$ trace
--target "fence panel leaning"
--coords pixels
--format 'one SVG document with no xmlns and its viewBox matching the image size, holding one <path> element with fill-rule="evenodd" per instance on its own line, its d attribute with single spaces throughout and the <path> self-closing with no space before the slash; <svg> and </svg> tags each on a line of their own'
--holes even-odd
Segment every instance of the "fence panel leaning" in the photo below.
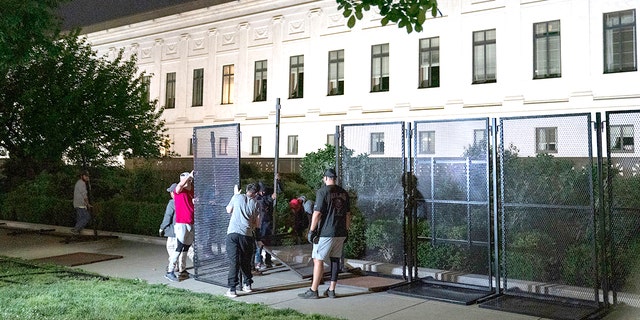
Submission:
<svg viewBox="0 0 640 320">
<path fill-rule="evenodd" d="M 195 251 L 194 264 L 195 276 L 197 280 L 223 286 L 227 286 L 227 274 L 229 267 L 225 246 L 226 232 L 230 215 L 226 211 L 226 206 L 234 193 L 234 185 L 239 184 L 240 178 L 240 129 L 239 124 L 225 125 L 198 127 L 194 128 L 193 144 L 194 152 L 194 162 L 195 220 L 194 224 L 195 232 Z"/>
<path fill-rule="evenodd" d="M 599 310 L 601 301 L 599 289 L 600 266 L 598 260 L 596 233 L 596 215 L 594 197 L 592 145 L 592 123 L 590 114 L 569 114 L 567 115 L 501 118 L 500 123 L 500 144 L 499 161 L 500 185 L 501 265 L 504 295 L 489 304 L 504 310 L 541 316 L 540 312 L 547 312 L 547 317 L 555 318 L 561 315 L 569 319 L 580 319 Z"/>
<path fill-rule="evenodd" d="M 382 264 L 395 265 L 404 265 L 404 239 L 403 218 L 404 206 L 402 181 L 405 171 L 405 127 L 404 122 L 389 123 L 359 124 L 342 125 L 341 132 L 340 167 L 339 171 L 341 187 L 350 192 L 357 209 L 352 212 L 353 220 L 352 230 L 364 230 L 364 247 L 356 250 L 357 257 L 349 257 L 374 262 L 372 266 L 378 267 Z M 375 268 L 364 271 L 376 272 Z M 362 139 L 367 136 L 371 139 Z"/>
</svg>

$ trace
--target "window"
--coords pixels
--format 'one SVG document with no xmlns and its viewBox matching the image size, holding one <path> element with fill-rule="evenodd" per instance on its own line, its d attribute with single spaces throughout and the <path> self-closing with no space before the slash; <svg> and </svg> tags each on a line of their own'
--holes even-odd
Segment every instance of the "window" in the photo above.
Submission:
<svg viewBox="0 0 640 320">
<path fill-rule="evenodd" d="M 375 133 L 371 133 L 371 154 L 384 154 L 384 133 L 376 132 Z"/>
<path fill-rule="evenodd" d="M 389 44 L 383 44 L 379 45 L 372 45 L 371 70 L 371 92 L 376 92 L 389 91 Z"/>
<path fill-rule="evenodd" d="M 435 38 L 421 39 L 419 43 L 420 56 L 419 67 L 419 88 L 439 87 L 439 37 L 433 37 Z"/>
<path fill-rule="evenodd" d="M 221 137 L 220 139 L 219 137 L 218 154 L 219 155 L 228 155 L 228 138 L 226 137 Z"/>
<path fill-rule="evenodd" d="M 611 125 L 610 127 L 609 140 L 610 138 L 609 144 L 612 152 L 634 152 L 634 129 L 633 125 Z"/>
<path fill-rule="evenodd" d="M 335 146 L 335 134 L 328 134 L 327 137 L 326 144 L 328 145 Z"/>
<path fill-rule="evenodd" d="M 144 94 L 145 101 L 150 101 L 150 88 L 151 76 L 143 76 L 142 80 L 143 92 L 143 96 Z"/>
<path fill-rule="evenodd" d="M 193 142 L 193 138 L 191 138 L 189 139 L 188 148 L 188 155 L 193 156 L 194 154 Z"/>
<path fill-rule="evenodd" d="M 546 128 L 536 128 L 536 153 L 557 153 L 557 127 L 548 127 Z"/>
<path fill-rule="evenodd" d="M 290 57 L 290 73 L 289 86 L 290 98 L 303 98 L 304 73 L 304 56 L 302 55 Z"/>
<path fill-rule="evenodd" d="M 193 69 L 193 83 L 192 102 L 192 106 L 203 106 L 203 85 L 204 73 L 204 69 L 200 68 L 201 69 Z"/>
<path fill-rule="evenodd" d="M 496 82 L 496 32 L 494 28 L 490 30 L 478 31 L 473 33 L 473 84 L 484 83 L 492 83 Z"/>
<path fill-rule="evenodd" d="M 344 50 L 337 50 L 335 51 L 330 51 L 328 58 L 328 95 L 344 95 Z"/>
<path fill-rule="evenodd" d="M 604 72 L 608 73 L 630 71 L 637 71 L 637 66 L 636 31 L 635 10 L 628 10 L 624 11 L 609 13 L 604 13 Z"/>
<path fill-rule="evenodd" d="M 287 154 L 290 155 L 297 155 L 298 153 L 298 136 L 296 135 L 290 135 L 288 137 Z"/>
<path fill-rule="evenodd" d="M 419 153 L 422 154 L 435 154 L 435 131 L 420 131 L 418 135 L 419 141 L 418 143 L 419 147 Z"/>
<path fill-rule="evenodd" d="M 487 141 L 486 132 L 487 134 L 486 130 L 482 129 L 475 129 L 474 132 L 474 146 L 476 146 L 485 145 Z"/>
<path fill-rule="evenodd" d="M 255 61 L 254 85 L 254 101 L 266 101 L 267 97 L 267 60 Z"/>
<path fill-rule="evenodd" d="M 533 64 L 534 79 L 561 77 L 561 60 L 560 37 L 560 21 L 558 20 L 546 22 L 538 23 L 533 24 L 534 40 L 534 66 Z"/>
<path fill-rule="evenodd" d="M 170 72 L 172 73 L 167 73 L 166 86 L 166 92 L 165 107 L 166 109 L 170 109 L 175 108 L 175 104 L 176 100 L 175 98 L 176 88 L 176 73 L 174 72 Z"/>
<path fill-rule="evenodd" d="M 254 155 L 260 155 L 261 153 L 261 137 L 259 136 L 255 136 L 253 137 L 252 138 L 252 149 L 251 154 Z"/>
<path fill-rule="evenodd" d="M 223 75 L 222 100 L 222 104 L 233 104 L 234 76 L 234 65 L 224 65 L 223 68 Z"/>
</svg>

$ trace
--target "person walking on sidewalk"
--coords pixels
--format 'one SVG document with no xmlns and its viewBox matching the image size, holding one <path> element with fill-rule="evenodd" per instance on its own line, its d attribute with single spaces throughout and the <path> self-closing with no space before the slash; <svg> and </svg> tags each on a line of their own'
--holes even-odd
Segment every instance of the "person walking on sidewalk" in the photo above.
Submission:
<svg viewBox="0 0 640 320">
<path fill-rule="evenodd" d="M 253 184 L 246 185 L 246 194 L 242 194 L 236 185 L 234 189 L 234 194 L 225 210 L 231 215 L 227 231 L 226 248 L 230 265 L 228 273 L 228 290 L 225 295 L 233 298 L 237 296 L 236 292 L 236 288 L 239 283 L 239 275 L 242 274 L 242 291 L 247 293 L 252 292 L 251 284 L 253 283 L 251 268 L 251 259 L 254 253 L 256 242 L 254 235 L 254 229 L 259 226 L 259 220 L 256 208 L 257 204 L 255 198 L 257 191 L 257 187 Z M 263 245 L 259 240 L 257 245 Z"/>
<path fill-rule="evenodd" d="M 180 176 L 180 181 L 176 187 L 174 192 L 175 210 L 175 218 L 174 231 L 177 242 L 176 249 L 171 254 L 169 258 L 169 263 L 165 277 L 171 281 L 179 281 L 174 272 L 178 259 L 182 255 L 187 255 L 190 247 L 194 240 L 194 207 L 193 170 L 191 173 L 187 172 L 183 172 Z M 185 279 L 189 277 L 184 264 L 179 270 L 180 278 Z"/>
<path fill-rule="evenodd" d="M 84 229 L 91 219 L 91 216 L 88 210 L 92 207 L 89 202 L 88 191 L 87 185 L 90 179 L 88 171 L 82 171 L 79 175 L 79 179 L 75 182 L 74 191 L 73 203 L 76 213 L 76 223 L 74 227 L 71 231 L 74 234 L 80 234 L 83 229 Z"/>
<path fill-rule="evenodd" d="M 159 236 L 167 238 L 166 247 L 169 261 L 171 261 L 171 254 L 176 251 L 177 241 L 174 231 L 175 219 L 175 207 L 174 194 L 177 183 L 173 183 L 167 190 L 169 193 L 171 198 L 168 202 L 165 211 L 164 217 L 159 229 Z M 181 254 L 178 260 L 178 268 L 174 269 L 174 271 L 186 270 L 187 255 L 192 262 L 193 260 L 194 253 L 193 246 L 189 246 L 188 255 Z"/>
<path fill-rule="evenodd" d="M 314 262 L 312 285 L 307 291 L 297 296 L 306 299 L 315 299 L 319 298 L 318 288 L 324 274 L 324 261 L 330 260 L 331 283 L 323 295 L 330 298 L 336 298 L 335 290 L 337 283 L 343 246 L 349 231 L 351 222 L 350 211 L 350 197 L 344 189 L 336 184 L 336 171 L 330 168 L 325 171 L 323 181 L 325 185 L 316 192 L 316 201 L 311 223 L 307 237 L 309 242 L 313 244 L 312 252 L 313 264 Z"/>
</svg>

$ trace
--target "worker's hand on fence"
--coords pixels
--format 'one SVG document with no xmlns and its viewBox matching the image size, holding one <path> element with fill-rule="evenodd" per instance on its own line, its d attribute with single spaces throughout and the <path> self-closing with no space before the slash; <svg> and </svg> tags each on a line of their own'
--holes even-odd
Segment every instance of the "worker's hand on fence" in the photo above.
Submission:
<svg viewBox="0 0 640 320">
<path fill-rule="evenodd" d="M 234 194 L 240 194 L 241 192 L 241 191 L 238 186 L 239 185 L 234 185 Z"/>
<path fill-rule="evenodd" d="M 159 236 L 162 237 L 164 236 L 165 232 L 163 229 L 159 229 Z"/>
</svg>

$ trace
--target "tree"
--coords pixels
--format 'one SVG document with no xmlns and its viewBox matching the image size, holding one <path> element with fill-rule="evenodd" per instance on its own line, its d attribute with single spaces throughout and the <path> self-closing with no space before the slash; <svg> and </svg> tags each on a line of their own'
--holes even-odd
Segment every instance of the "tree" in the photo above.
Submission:
<svg viewBox="0 0 640 320">
<path fill-rule="evenodd" d="M 368 11 L 373 7 L 377 7 L 379 14 L 383 17 L 381 23 L 384 27 L 390 22 L 397 23 L 399 28 L 406 28 L 407 33 L 411 33 L 415 30 L 417 32 L 421 32 L 428 12 L 435 18 L 438 12 L 437 0 L 335 0 L 339 5 L 337 10 L 342 10 L 344 17 L 348 19 L 347 26 L 352 29 L 355 25 L 357 20 L 363 19 L 363 11 Z"/>
<path fill-rule="evenodd" d="M 49 44 L 56 37 L 60 30 L 60 20 L 53 13 L 58 6 L 63 1 L 57 0 L 2 0 L 2 13 L 0 16 L 0 74 L 3 74 L 8 66 L 22 63 L 28 56 L 28 54 L 33 48 Z"/>
<path fill-rule="evenodd" d="M 0 80 L 0 85 L 3 89 L 0 93 L 0 145 L 10 152 L 10 166 L 14 169 L 22 168 L 23 173 L 32 174 L 48 169 L 53 169 L 64 162 L 85 166 L 95 166 L 112 162 L 120 156 L 128 157 L 139 156 L 158 156 L 160 148 L 166 144 L 164 122 L 160 120 L 162 109 L 156 108 L 157 101 L 148 102 L 146 87 L 143 81 L 144 73 L 140 74 L 135 63 L 135 56 L 125 60 L 122 50 L 113 60 L 98 56 L 84 38 L 79 38 L 77 30 L 44 45 L 37 45 L 29 49 L 23 63 L 10 66 Z"/>
</svg>

